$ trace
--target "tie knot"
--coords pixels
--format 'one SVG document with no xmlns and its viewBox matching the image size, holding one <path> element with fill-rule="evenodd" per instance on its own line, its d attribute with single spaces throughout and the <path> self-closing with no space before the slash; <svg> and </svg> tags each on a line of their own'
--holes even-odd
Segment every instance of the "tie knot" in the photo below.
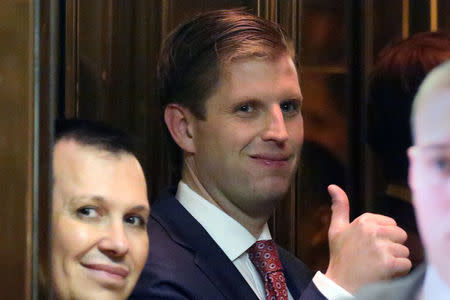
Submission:
<svg viewBox="0 0 450 300">
<path fill-rule="evenodd" d="M 252 262 L 256 267 L 263 278 L 269 274 L 274 272 L 281 271 L 282 273 L 282 268 L 280 260 L 278 254 L 276 245 L 273 240 L 261 240 L 252 245 L 248 250 L 249 257 Z"/>
</svg>

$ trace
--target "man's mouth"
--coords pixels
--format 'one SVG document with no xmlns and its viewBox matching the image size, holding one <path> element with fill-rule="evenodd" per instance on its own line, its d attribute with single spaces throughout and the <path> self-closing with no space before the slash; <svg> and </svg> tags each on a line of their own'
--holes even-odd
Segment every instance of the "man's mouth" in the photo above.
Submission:
<svg viewBox="0 0 450 300">
<path fill-rule="evenodd" d="M 82 263 L 81 265 L 86 268 L 97 278 L 101 281 L 103 281 L 109 284 L 118 285 L 122 285 L 125 281 L 130 272 L 128 268 L 123 266 L 107 264 L 102 264 L 90 263 L 86 264 Z"/>
<path fill-rule="evenodd" d="M 278 167 L 287 166 L 290 159 L 290 155 L 280 154 L 256 154 L 254 155 L 250 155 L 251 158 L 260 163 L 264 165 L 269 166 Z"/>
</svg>

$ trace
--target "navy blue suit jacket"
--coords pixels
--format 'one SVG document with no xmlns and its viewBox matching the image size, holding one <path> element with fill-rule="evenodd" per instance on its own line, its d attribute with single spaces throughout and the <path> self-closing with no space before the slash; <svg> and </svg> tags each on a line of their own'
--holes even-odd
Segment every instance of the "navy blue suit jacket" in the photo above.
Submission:
<svg viewBox="0 0 450 300">
<path fill-rule="evenodd" d="M 225 254 L 204 229 L 175 198 L 175 189 L 171 189 L 156 202 L 152 207 L 148 228 L 150 246 L 148 259 L 140 278 L 130 298 L 131 299 L 254 299 L 258 298 L 238 270 Z M 284 269 L 288 287 L 294 299 L 326 299 L 317 289 L 311 280 L 313 275 L 305 265 L 284 249 L 279 248 L 279 254 Z"/>
</svg>

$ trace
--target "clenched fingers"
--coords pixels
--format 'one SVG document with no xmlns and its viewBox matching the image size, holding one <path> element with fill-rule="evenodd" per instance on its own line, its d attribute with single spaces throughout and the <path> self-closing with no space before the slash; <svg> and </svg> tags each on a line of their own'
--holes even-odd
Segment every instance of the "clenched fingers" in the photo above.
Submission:
<svg viewBox="0 0 450 300">
<path fill-rule="evenodd" d="M 378 238 L 389 240 L 395 243 L 403 244 L 406 241 L 407 237 L 407 233 L 401 228 L 397 226 L 388 226 L 384 225 L 382 226 L 378 226 L 375 233 Z"/>
<path fill-rule="evenodd" d="M 369 223 L 367 222 L 374 223 L 379 225 L 392 226 L 396 226 L 397 224 L 395 220 L 393 218 L 382 215 L 370 213 L 364 213 L 353 221 L 353 222 L 364 223 Z"/>
<path fill-rule="evenodd" d="M 412 268 L 412 264 L 410 260 L 407 258 L 401 257 L 403 258 L 395 258 L 395 262 L 393 268 L 390 270 L 393 272 L 391 276 L 393 277 L 397 277 L 407 275 L 411 269 Z"/>
<path fill-rule="evenodd" d="M 406 246 L 396 243 L 384 241 L 379 248 L 381 250 L 380 255 L 380 265 L 386 272 L 385 274 L 387 279 L 399 276 L 406 275 L 410 270 L 412 266 L 411 262 L 408 258 L 409 254 L 409 250 Z"/>
</svg>

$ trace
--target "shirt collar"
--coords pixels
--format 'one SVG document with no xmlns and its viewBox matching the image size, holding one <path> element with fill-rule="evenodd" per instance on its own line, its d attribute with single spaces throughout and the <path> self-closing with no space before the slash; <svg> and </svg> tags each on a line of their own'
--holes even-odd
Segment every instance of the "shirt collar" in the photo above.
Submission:
<svg viewBox="0 0 450 300">
<path fill-rule="evenodd" d="M 198 194 L 182 181 L 179 181 L 176 198 L 180 203 L 202 226 L 223 251 L 230 260 L 233 261 L 246 252 L 248 248 L 254 244 L 258 240 L 266 240 L 271 239 L 271 235 L 267 223 L 265 224 L 262 232 L 258 239 L 257 239 L 242 225 L 219 208 L 208 201 Z"/>
<path fill-rule="evenodd" d="M 435 267 L 431 265 L 427 265 L 427 267 L 424 282 L 422 291 L 423 299 L 427 300 L 434 299 L 448 299 L 450 292 L 450 287 L 446 283 L 440 276 L 438 272 Z"/>
</svg>

